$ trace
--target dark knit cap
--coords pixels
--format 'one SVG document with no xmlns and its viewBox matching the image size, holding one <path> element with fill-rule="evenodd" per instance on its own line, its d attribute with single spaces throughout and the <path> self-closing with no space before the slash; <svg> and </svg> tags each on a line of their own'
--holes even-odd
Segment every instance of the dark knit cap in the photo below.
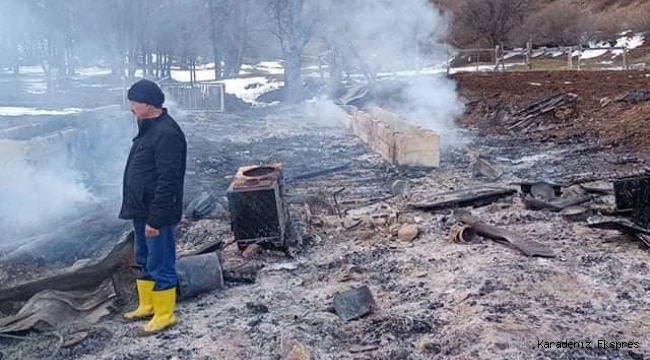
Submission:
<svg viewBox="0 0 650 360">
<path fill-rule="evenodd" d="M 132 85 L 128 91 L 128 95 L 127 96 L 129 100 L 147 104 L 151 105 L 157 108 L 162 108 L 165 98 L 163 93 L 159 86 L 154 82 L 146 79 L 142 79 Z"/>
</svg>

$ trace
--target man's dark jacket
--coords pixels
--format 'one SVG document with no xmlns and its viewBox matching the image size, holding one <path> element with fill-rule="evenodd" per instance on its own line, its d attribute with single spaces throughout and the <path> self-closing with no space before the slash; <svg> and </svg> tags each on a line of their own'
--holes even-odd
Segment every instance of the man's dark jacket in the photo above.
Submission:
<svg viewBox="0 0 650 360">
<path fill-rule="evenodd" d="M 150 226 L 156 229 L 166 226 L 177 224 L 181 219 L 183 207 L 183 189 L 186 166 L 187 146 L 185 137 L 179 125 L 167 114 L 167 110 L 163 108 L 163 113 L 157 118 L 138 121 L 139 131 L 133 142 L 126 164 L 123 181 L 123 198 L 121 210 L 119 215 L 120 219 L 132 219 L 146 222 Z"/>
</svg>

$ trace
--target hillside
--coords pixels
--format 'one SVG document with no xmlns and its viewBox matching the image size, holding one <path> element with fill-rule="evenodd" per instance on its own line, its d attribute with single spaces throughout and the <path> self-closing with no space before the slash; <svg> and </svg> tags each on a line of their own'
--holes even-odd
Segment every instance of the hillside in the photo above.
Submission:
<svg viewBox="0 0 650 360">
<path fill-rule="evenodd" d="M 449 14 L 452 19 L 450 41 L 459 47 L 495 45 L 502 42 L 507 46 L 523 46 L 530 38 L 537 45 L 574 45 L 586 41 L 613 40 L 621 31 L 650 32 L 650 1 L 643 0 L 485 0 L 431 0 Z"/>
</svg>

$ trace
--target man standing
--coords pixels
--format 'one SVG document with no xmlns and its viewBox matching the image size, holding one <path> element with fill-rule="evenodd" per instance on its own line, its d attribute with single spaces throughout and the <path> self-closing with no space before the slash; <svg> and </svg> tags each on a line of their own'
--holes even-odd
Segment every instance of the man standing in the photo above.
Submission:
<svg viewBox="0 0 650 360">
<path fill-rule="evenodd" d="M 141 267 L 141 277 L 137 280 L 138 308 L 123 315 L 126 320 L 137 320 L 153 317 L 144 327 L 145 334 L 152 334 L 163 330 L 175 324 L 175 314 L 177 277 L 175 268 L 176 256 L 174 229 L 181 219 L 187 148 L 185 136 L 181 129 L 163 107 L 164 95 L 158 85 L 149 80 L 140 80 L 131 86 L 128 92 L 131 110 L 137 120 L 138 134 L 134 139 L 126 164 L 123 181 L 123 200 L 119 218 L 133 221 L 135 240 L 135 255 L 137 264 Z"/>
</svg>

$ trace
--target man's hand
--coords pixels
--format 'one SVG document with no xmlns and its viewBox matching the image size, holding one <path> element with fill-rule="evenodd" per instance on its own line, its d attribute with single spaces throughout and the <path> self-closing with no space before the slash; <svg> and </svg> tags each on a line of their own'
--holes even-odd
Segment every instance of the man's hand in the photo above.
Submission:
<svg viewBox="0 0 650 360">
<path fill-rule="evenodd" d="M 145 236 L 149 238 L 155 237 L 159 235 L 160 233 L 158 229 L 153 228 L 148 225 L 146 225 L 145 230 Z"/>
</svg>

